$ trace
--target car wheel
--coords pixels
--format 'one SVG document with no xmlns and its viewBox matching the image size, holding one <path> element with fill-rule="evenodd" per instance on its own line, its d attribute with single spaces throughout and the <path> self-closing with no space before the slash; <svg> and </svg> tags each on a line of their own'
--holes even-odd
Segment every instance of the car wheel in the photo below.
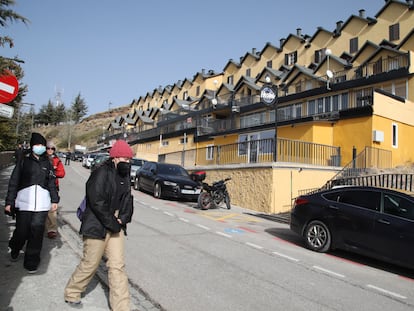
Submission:
<svg viewBox="0 0 414 311">
<path fill-rule="evenodd" d="M 309 223 L 305 230 L 305 240 L 308 248 L 314 251 L 319 252 L 326 252 L 330 249 L 331 245 L 331 234 L 327 226 L 321 221 L 316 220 Z"/>
<path fill-rule="evenodd" d="M 154 197 L 160 199 L 162 195 L 162 190 L 161 185 L 160 183 L 156 183 L 154 186 L 154 190 L 153 195 Z"/>
<path fill-rule="evenodd" d="M 134 185 L 133 183 L 133 188 L 136 190 L 140 190 L 139 181 L 140 180 L 136 177 L 135 176 Z"/>
</svg>

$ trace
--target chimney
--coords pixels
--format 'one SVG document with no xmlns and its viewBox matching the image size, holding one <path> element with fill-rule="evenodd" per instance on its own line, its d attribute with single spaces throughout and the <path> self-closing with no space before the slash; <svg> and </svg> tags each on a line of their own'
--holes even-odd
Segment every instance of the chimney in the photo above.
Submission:
<svg viewBox="0 0 414 311">
<path fill-rule="evenodd" d="M 256 55 L 256 48 L 252 48 L 252 54 L 255 55 Z"/>
<path fill-rule="evenodd" d="M 206 74 L 205 73 L 205 69 L 203 67 L 202 71 L 202 75 Z"/>
<path fill-rule="evenodd" d="M 341 32 L 341 29 L 343 25 L 343 21 L 337 21 L 336 24 L 336 28 L 335 32 L 338 36 Z"/>
<path fill-rule="evenodd" d="M 302 36 L 301 31 L 303 30 L 301 28 L 297 28 L 296 30 L 297 34 L 297 36 Z"/>
<path fill-rule="evenodd" d="M 280 47 L 282 47 L 286 39 L 285 38 L 281 38 L 280 41 Z"/>
<path fill-rule="evenodd" d="M 366 10 L 362 9 L 360 10 L 359 11 L 359 17 L 364 18 L 365 18 L 365 11 Z"/>
</svg>

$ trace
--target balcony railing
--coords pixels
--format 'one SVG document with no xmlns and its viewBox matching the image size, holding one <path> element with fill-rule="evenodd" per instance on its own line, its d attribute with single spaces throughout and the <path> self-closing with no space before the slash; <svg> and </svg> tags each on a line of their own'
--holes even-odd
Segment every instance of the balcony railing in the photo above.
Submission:
<svg viewBox="0 0 414 311">
<path fill-rule="evenodd" d="M 266 163 L 273 162 L 275 149 L 274 143 L 274 139 L 262 139 L 224 145 L 212 146 L 163 154 L 159 156 L 159 161 L 179 164 L 183 166 L 201 166 L 216 165 L 239 164 Z M 277 150 L 278 156 L 277 155 L 278 162 L 286 162 L 325 166 L 340 166 L 341 158 L 339 147 L 318 144 L 288 139 L 278 138 Z"/>
</svg>

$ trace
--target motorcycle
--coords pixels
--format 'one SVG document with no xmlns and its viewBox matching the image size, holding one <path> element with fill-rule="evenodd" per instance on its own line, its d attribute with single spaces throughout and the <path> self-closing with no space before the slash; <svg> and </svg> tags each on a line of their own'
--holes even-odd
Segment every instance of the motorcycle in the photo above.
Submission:
<svg viewBox="0 0 414 311">
<path fill-rule="evenodd" d="M 205 210 L 218 207 L 224 202 L 227 208 L 227 209 L 231 209 L 230 197 L 225 183 L 232 179 L 230 178 L 225 179 L 214 182 L 211 186 L 207 183 L 202 183 L 202 191 L 198 197 L 198 205 L 200 209 Z"/>
</svg>

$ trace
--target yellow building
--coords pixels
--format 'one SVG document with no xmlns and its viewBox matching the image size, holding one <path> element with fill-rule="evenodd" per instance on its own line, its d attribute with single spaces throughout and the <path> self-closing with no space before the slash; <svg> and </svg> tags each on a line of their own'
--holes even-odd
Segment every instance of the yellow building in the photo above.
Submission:
<svg viewBox="0 0 414 311">
<path fill-rule="evenodd" d="M 133 101 L 128 116 L 118 116 L 109 126 L 114 138 L 124 134 L 140 156 L 153 160 L 173 160 L 188 167 L 207 165 L 243 164 L 278 162 L 310 164 L 325 166 L 343 167 L 352 161 L 355 155 L 369 148 L 375 148 L 391 154 L 389 166 L 403 165 L 413 162 L 414 149 L 409 141 L 414 135 L 414 100 L 413 89 L 414 11 L 412 1 L 386 1 L 374 17 L 366 17 L 364 9 L 342 21 L 338 21 L 333 32 L 320 27 L 311 35 L 302 34 L 301 28 L 281 39 L 278 47 L 267 42 L 261 50 L 252 49 L 237 61 L 230 59 L 220 73 L 207 69 L 196 73 L 192 80 L 186 79 L 164 87 L 160 87 Z M 261 91 L 266 84 L 277 91 L 277 118 L 274 105 L 266 105 L 261 98 Z"/>
</svg>

